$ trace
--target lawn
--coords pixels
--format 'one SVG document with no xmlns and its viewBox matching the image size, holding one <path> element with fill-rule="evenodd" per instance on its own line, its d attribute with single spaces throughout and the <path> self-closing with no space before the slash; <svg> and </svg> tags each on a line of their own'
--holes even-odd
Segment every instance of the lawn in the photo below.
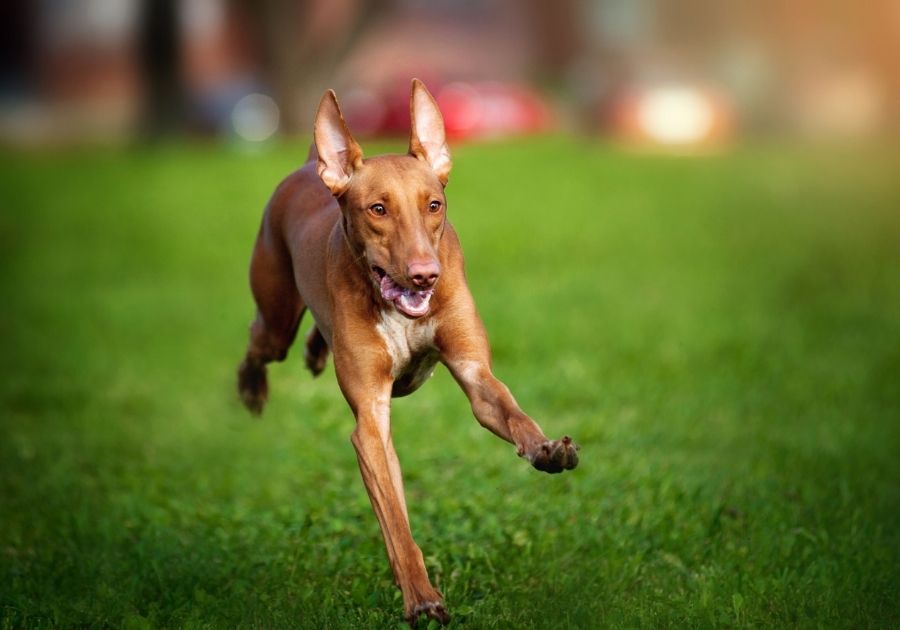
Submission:
<svg viewBox="0 0 900 630">
<path fill-rule="evenodd" d="M 394 402 L 394 437 L 404 470 L 414 534 L 458 628 L 713 627 L 898 627 L 900 619 L 900 149 L 750 146 L 715 156 L 647 156 L 559 137 L 456 148 L 448 211 L 465 247 L 469 280 L 492 339 L 496 373 L 552 437 L 570 433 L 582 446 L 579 469 L 556 477 L 540 474 L 475 422 L 464 397 L 443 367 L 417 394 Z M 349 439 L 354 423 L 329 370 L 317 381 L 308 376 L 298 350 L 270 370 L 271 401 L 262 419 L 252 419 L 239 404 L 233 385 L 253 312 L 245 271 L 262 207 L 275 184 L 306 156 L 299 143 L 253 154 L 218 145 L 0 155 L 0 285 L 6 306 L 0 313 L 0 627 L 402 627 L 402 609 Z"/>
</svg>

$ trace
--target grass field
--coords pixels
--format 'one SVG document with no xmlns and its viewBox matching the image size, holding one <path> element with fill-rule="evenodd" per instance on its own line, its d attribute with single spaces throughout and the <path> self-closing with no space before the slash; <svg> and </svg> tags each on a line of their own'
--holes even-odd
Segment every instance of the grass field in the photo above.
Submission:
<svg viewBox="0 0 900 630">
<path fill-rule="evenodd" d="M 465 246 L 470 282 L 493 342 L 496 372 L 552 437 L 571 433 L 582 446 L 580 468 L 559 476 L 540 475 L 473 420 L 466 400 L 443 368 L 417 394 L 394 403 L 394 437 L 404 468 L 414 534 L 458 628 L 713 627 L 898 627 L 900 615 L 900 150 L 758 147 L 707 157 L 642 156 L 560 138 L 459 147 L 449 190 L 449 212 Z M 402 608 L 348 438 L 354 425 L 330 370 L 314 382 L 296 352 L 271 370 L 271 403 L 260 421 L 239 407 L 233 383 L 253 309 L 245 275 L 262 206 L 277 181 L 303 159 L 306 148 L 295 144 L 254 156 L 224 147 L 170 147 L 143 151 L 0 155 L 0 332 L 3 346 L 0 379 L 0 627 L 400 627 Z"/>
</svg>

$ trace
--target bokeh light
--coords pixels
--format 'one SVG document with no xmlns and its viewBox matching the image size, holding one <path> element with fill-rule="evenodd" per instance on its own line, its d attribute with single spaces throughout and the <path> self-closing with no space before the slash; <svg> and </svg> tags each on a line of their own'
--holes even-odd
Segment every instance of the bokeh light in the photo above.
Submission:
<svg viewBox="0 0 900 630">
<path fill-rule="evenodd" d="M 715 113 L 712 104 L 701 92 L 685 87 L 663 87 L 648 91 L 639 101 L 637 107 L 637 120 L 642 130 L 649 137 L 662 144 L 686 144 L 697 143 L 709 138 L 714 126 Z"/>
<path fill-rule="evenodd" d="M 278 106 L 270 96 L 257 93 L 250 93 L 239 100 L 232 111 L 231 118 L 235 134 L 244 140 L 251 142 L 262 142 L 274 135 L 278 129 L 280 114 Z"/>
</svg>

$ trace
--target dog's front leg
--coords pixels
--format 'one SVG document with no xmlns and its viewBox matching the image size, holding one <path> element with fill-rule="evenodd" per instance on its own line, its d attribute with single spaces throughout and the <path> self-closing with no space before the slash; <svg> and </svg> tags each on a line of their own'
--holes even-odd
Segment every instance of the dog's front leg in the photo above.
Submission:
<svg viewBox="0 0 900 630">
<path fill-rule="evenodd" d="M 467 309 L 460 309 L 456 316 L 448 319 L 451 323 L 442 327 L 438 332 L 438 342 L 442 362 L 446 365 L 469 399 L 475 416 L 479 423 L 496 435 L 516 446 L 518 455 L 527 459 L 537 469 L 551 474 L 574 468 L 578 465 L 577 447 L 567 435 L 559 440 L 549 440 L 538 424 L 522 411 L 507 387 L 493 375 L 491 368 L 491 355 L 487 337 L 480 320 L 473 306 Z M 461 300 L 462 305 L 471 304 L 470 300 Z"/>
<path fill-rule="evenodd" d="M 390 417 L 390 398 L 392 382 L 388 370 L 376 360 L 377 365 L 366 364 L 366 357 L 378 357 L 378 353 L 359 352 L 359 346 L 350 358 L 336 346 L 335 363 L 339 384 L 356 417 L 357 425 L 351 437 L 365 486 L 381 528 L 390 564 L 396 581 L 403 593 L 405 618 L 414 626 L 419 615 L 424 614 L 443 623 L 449 622 L 449 616 L 442 602 L 442 596 L 430 583 L 422 553 L 412 537 L 407 514 L 399 463 L 391 440 Z"/>
</svg>

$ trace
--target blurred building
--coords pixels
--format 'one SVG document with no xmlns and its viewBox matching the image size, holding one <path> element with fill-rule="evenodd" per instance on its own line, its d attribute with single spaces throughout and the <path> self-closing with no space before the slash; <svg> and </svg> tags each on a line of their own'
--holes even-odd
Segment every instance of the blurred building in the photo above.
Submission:
<svg viewBox="0 0 900 630">
<path fill-rule="evenodd" d="M 661 0 L 293 0 L 6 0 L 0 9 L 0 139 L 30 143 L 154 137 L 173 133 L 236 134 L 260 140 L 272 132 L 307 133 L 316 101 L 326 87 L 336 88 L 361 133 L 396 133 L 405 127 L 405 102 L 410 76 L 420 76 L 435 90 L 460 137 L 541 131 L 557 126 L 602 132 L 631 130 L 676 141 L 695 133 L 790 133 L 818 137 L 861 137 L 898 129 L 900 118 L 900 4 L 893 0 L 843 1 Z"/>
<path fill-rule="evenodd" d="M 865 136 L 888 129 L 896 132 L 900 111 L 900 3 L 889 0 L 826 2 L 818 0 L 781 0 L 776 2 L 687 0 L 675 3 L 652 0 L 600 0 L 590 4 L 586 20 L 591 32 L 587 53 L 573 75 L 573 89 L 582 91 L 582 100 L 603 104 L 614 100 L 625 90 L 658 86 L 692 86 L 715 94 L 728 102 L 744 130 L 798 133 L 823 137 Z"/>
</svg>

